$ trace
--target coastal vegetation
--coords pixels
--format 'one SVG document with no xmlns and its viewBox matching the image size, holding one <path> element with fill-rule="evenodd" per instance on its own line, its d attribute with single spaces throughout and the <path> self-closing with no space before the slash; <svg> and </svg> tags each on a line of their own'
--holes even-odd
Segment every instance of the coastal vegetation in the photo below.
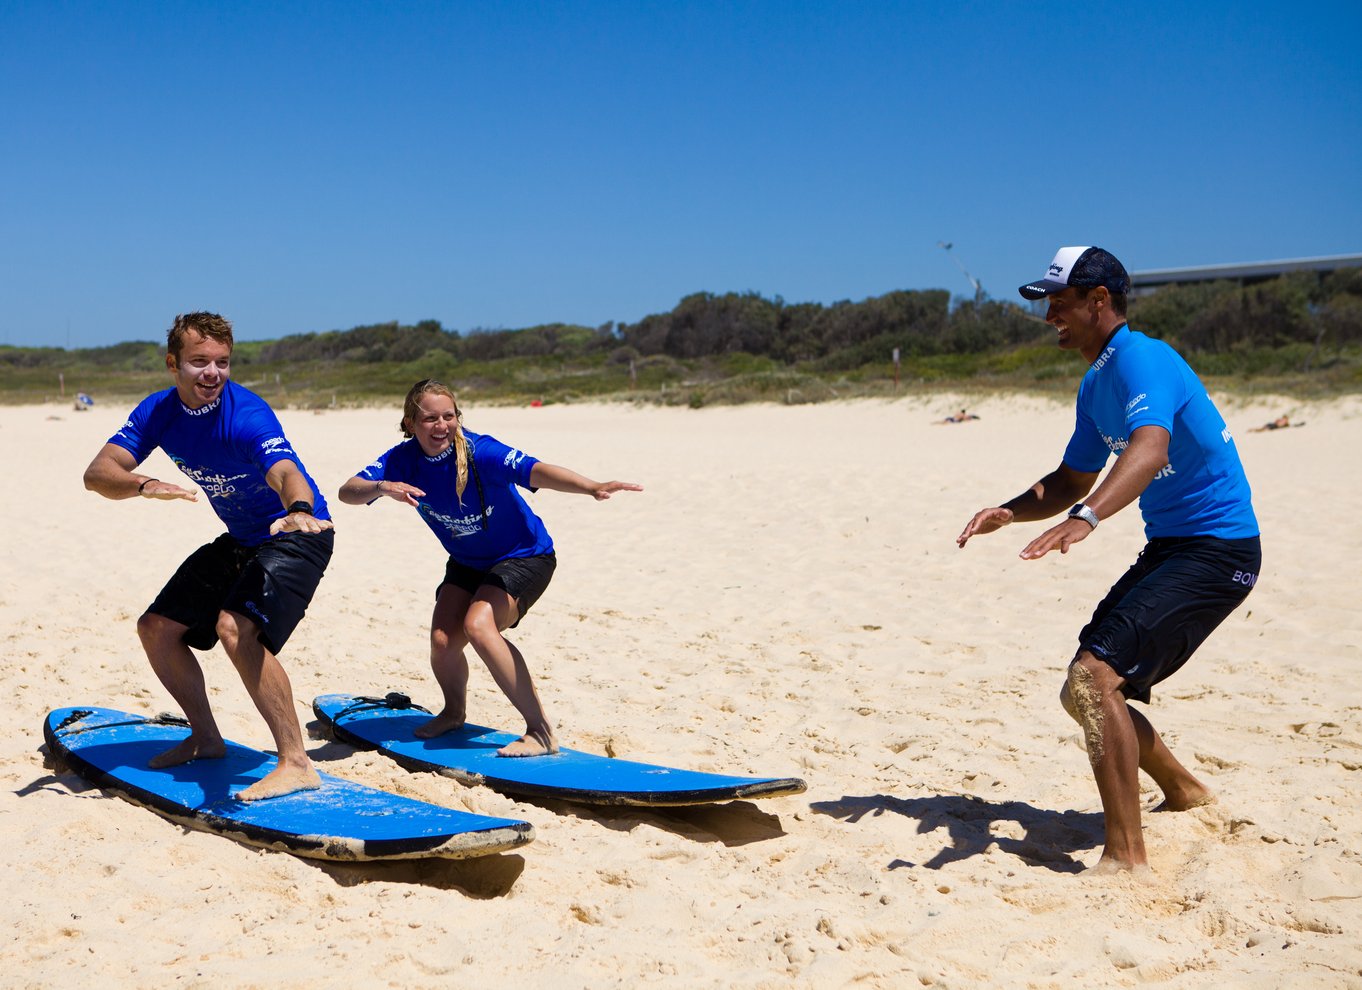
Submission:
<svg viewBox="0 0 1362 990">
<path fill-rule="evenodd" d="M 750 292 L 689 294 L 670 311 L 597 327 L 554 324 L 511 330 L 452 331 L 433 319 L 406 326 L 395 322 L 237 343 L 232 376 L 280 407 L 312 408 L 389 402 L 420 377 L 440 378 L 471 402 L 504 403 L 616 400 L 694 406 L 752 401 L 798 403 L 926 390 L 1072 391 L 1075 356 L 1057 350 L 1041 309 L 992 299 L 952 299 L 945 290 L 896 291 L 857 302 L 791 303 Z M 1322 396 L 1362 390 L 1362 268 L 1327 274 L 1295 273 L 1248 285 L 1228 281 L 1170 286 L 1131 301 L 1130 324 L 1178 347 L 1213 389 Z M 82 390 L 107 398 L 133 399 L 166 385 L 162 342 L 147 341 L 92 348 L 0 347 L 0 403 L 44 402 Z"/>
</svg>

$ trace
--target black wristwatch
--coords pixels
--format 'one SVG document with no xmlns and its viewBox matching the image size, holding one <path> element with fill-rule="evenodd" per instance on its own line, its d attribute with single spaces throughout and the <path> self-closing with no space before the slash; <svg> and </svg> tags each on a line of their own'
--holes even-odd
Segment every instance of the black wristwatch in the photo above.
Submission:
<svg viewBox="0 0 1362 990">
<path fill-rule="evenodd" d="M 313 515 L 313 504 L 300 500 L 292 503 L 286 508 L 286 514 L 302 513 L 309 515 Z"/>
</svg>

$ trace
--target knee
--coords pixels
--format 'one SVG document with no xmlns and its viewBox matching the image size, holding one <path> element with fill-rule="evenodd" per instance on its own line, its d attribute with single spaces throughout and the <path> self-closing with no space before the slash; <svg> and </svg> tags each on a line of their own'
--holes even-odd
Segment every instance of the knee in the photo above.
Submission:
<svg viewBox="0 0 1362 990">
<path fill-rule="evenodd" d="M 461 649 L 468 640 L 460 627 L 456 632 L 440 626 L 436 626 L 431 629 L 430 640 L 432 655 L 441 655 L 456 652 Z"/>
<path fill-rule="evenodd" d="M 163 643 L 170 637 L 178 632 L 179 626 L 163 616 L 148 612 L 143 614 L 138 618 L 136 626 L 139 639 L 146 648 L 151 649 Z"/>
<path fill-rule="evenodd" d="M 1075 704 L 1072 692 L 1067 678 L 1060 691 L 1059 698 L 1061 705 L 1068 715 L 1076 722 L 1081 722 L 1082 720 Z"/>
<path fill-rule="evenodd" d="M 1113 669 L 1103 661 L 1087 652 L 1081 652 L 1069 665 L 1065 686 L 1061 698 L 1067 697 L 1066 709 L 1081 724 L 1085 724 L 1099 717 L 1107 696 L 1118 689 L 1122 682 Z"/>
<path fill-rule="evenodd" d="M 250 625 L 249 621 L 229 611 L 224 611 L 219 613 L 215 628 L 216 633 L 224 648 L 230 655 Z"/>
<path fill-rule="evenodd" d="M 500 632 L 493 609 L 486 602 L 475 601 L 470 606 L 464 617 L 462 629 L 464 637 L 470 642 L 475 643 L 486 640 L 494 636 L 499 636 Z"/>
</svg>

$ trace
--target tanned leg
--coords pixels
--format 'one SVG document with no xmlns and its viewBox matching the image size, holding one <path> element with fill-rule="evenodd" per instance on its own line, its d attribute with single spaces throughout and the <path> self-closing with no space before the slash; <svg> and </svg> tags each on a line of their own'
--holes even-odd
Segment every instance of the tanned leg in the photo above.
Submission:
<svg viewBox="0 0 1362 990">
<path fill-rule="evenodd" d="M 248 692 L 271 732 L 278 756 L 276 768 L 260 780 L 238 793 L 236 797 L 244 801 L 263 799 L 320 787 L 320 778 L 305 750 L 288 677 L 275 656 L 258 640 L 256 624 L 247 617 L 233 611 L 220 612 L 217 629 L 224 648 L 236 667 Z"/>
<path fill-rule="evenodd" d="M 1142 835 L 1138 776 L 1141 754 L 1141 746 L 1131 712 L 1119 690 L 1124 681 L 1111 667 L 1086 651 L 1081 651 L 1069 669 L 1067 688 L 1069 702 L 1084 732 L 1089 758 L 1104 810 L 1105 844 L 1101 857 L 1091 871 L 1100 873 L 1149 868 Z"/>
<path fill-rule="evenodd" d="M 463 628 L 465 615 L 472 597 L 468 592 L 452 584 L 445 584 L 438 595 L 431 626 L 431 667 L 443 694 L 444 706 L 441 712 L 414 730 L 416 737 L 431 738 L 461 727 L 466 721 L 466 699 L 469 668 L 464 652 L 467 641 Z"/>
<path fill-rule="evenodd" d="M 181 764 L 197 758 L 220 758 L 225 755 L 225 745 L 214 718 L 208 699 L 202 670 L 197 660 L 183 639 L 188 627 L 159 615 L 146 613 L 139 618 L 137 625 L 138 634 L 153 671 L 184 713 L 191 726 L 190 735 L 175 746 L 153 757 L 148 763 L 149 768 L 157 769 Z"/>
<path fill-rule="evenodd" d="M 553 729 L 544 711 L 522 653 L 500 632 L 516 620 L 518 613 L 515 601 L 503 589 L 484 585 L 471 602 L 464 621 L 464 632 L 473 648 L 483 660 L 497 684 L 525 720 L 527 729 L 521 738 L 499 750 L 497 755 L 509 757 L 528 757 L 557 753 L 558 747 Z"/>
<path fill-rule="evenodd" d="M 1164 794 L 1164 800 L 1154 811 L 1182 811 L 1214 802 L 1214 794 L 1185 768 L 1172 754 L 1150 722 L 1135 708 L 1127 706 L 1139 742 L 1140 758 L 1139 765 L 1155 782 Z"/>
</svg>

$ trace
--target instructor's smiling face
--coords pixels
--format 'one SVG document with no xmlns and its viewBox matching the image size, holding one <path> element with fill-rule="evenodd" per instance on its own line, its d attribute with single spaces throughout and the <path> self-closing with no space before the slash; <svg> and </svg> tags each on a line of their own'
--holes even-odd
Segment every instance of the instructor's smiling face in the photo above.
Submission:
<svg viewBox="0 0 1362 990">
<path fill-rule="evenodd" d="M 453 442 L 457 420 L 457 409 L 451 397 L 437 393 L 426 393 L 419 399 L 417 416 L 408 424 L 408 430 L 416 438 L 426 456 L 435 457 L 447 450 Z"/>
<path fill-rule="evenodd" d="M 1090 348 L 1100 344 L 1105 335 L 1099 330 L 1097 314 L 1094 304 L 1099 293 L 1106 293 L 1104 288 L 1090 289 L 1086 298 L 1080 298 L 1076 288 L 1070 287 L 1048 297 L 1046 321 L 1057 329 L 1057 345 L 1063 349 L 1075 349 L 1085 352 Z"/>
<path fill-rule="evenodd" d="M 179 355 L 167 354 L 166 361 L 180 399 L 189 408 L 196 409 L 210 404 L 219 397 L 230 375 L 231 347 L 225 343 L 205 337 L 193 329 L 186 333 Z"/>
</svg>

